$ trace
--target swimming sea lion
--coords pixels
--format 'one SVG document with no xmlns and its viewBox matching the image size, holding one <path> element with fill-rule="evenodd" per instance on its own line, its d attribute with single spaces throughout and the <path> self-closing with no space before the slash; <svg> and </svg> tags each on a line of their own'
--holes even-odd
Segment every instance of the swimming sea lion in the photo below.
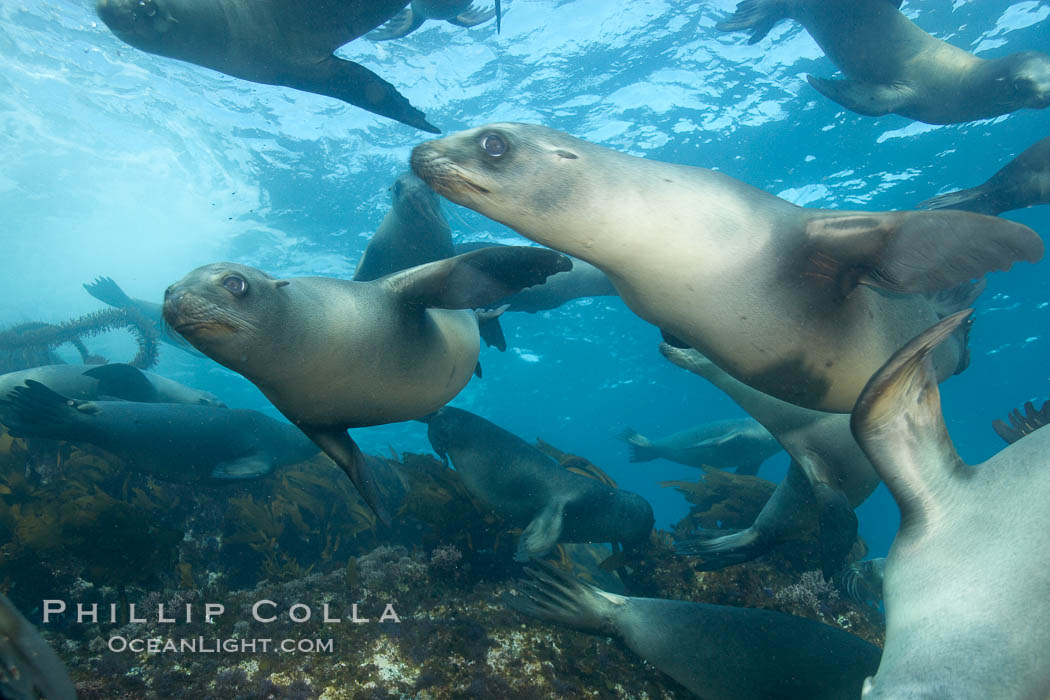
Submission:
<svg viewBox="0 0 1050 700">
<path fill-rule="evenodd" d="M 173 0 L 97 0 L 96 12 L 119 39 L 142 51 L 192 63 L 256 83 L 285 86 L 334 98 L 431 133 L 440 132 L 390 84 L 362 65 L 334 56 L 334 50 L 382 24 L 406 5 L 405 0 Z"/>
<path fill-rule="evenodd" d="M 830 80 L 808 76 L 809 83 L 828 98 L 853 111 L 872 117 L 892 113 L 931 124 L 951 124 L 993 117 L 1024 108 L 1042 109 L 1050 105 L 1050 55 L 1036 51 L 1025 51 L 994 59 L 982 59 L 925 33 L 898 10 L 902 0 L 742 0 L 731 18 L 716 25 L 722 31 L 752 30 L 751 43 L 759 42 L 781 19 L 793 19 L 801 24 L 848 79 Z"/>
<path fill-rule="evenodd" d="M 568 258 L 541 248 L 516 247 L 481 251 L 411 268 L 367 283 L 315 277 L 277 280 L 257 269 L 231 263 L 218 263 L 198 268 L 166 291 L 164 318 L 202 352 L 253 382 L 283 414 L 296 424 L 344 470 L 380 519 L 388 520 L 367 463 L 345 429 L 414 419 L 439 409 L 465 386 L 477 364 L 480 343 L 477 318 L 473 310 L 570 267 Z"/>
<path fill-rule="evenodd" d="M 404 37 L 419 28 L 428 19 L 443 20 L 457 26 L 470 28 L 481 24 L 496 16 L 498 33 L 501 27 L 501 0 L 495 0 L 494 8 L 486 10 L 472 9 L 472 0 L 412 0 L 409 7 L 399 13 L 381 27 L 368 33 L 367 38 L 377 41 L 394 39 Z"/>
<path fill-rule="evenodd" d="M 858 604 L 881 603 L 883 598 L 882 588 L 885 571 L 886 557 L 855 562 L 847 567 L 842 574 L 841 585 L 849 597 Z"/>
<path fill-rule="evenodd" d="M 546 564 L 537 569 L 526 569 L 533 579 L 518 583 L 518 593 L 503 597 L 509 606 L 527 615 L 595 634 L 620 637 L 634 653 L 705 700 L 835 700 L 858 697 L 864 678 L 879 666 L 879 648 L 851 634 L 819 622 L 774 611 L 671 600 L 622 596 L 604 591 Z"/>
<path fill-rule="evenodd" d="M 885 649 L 877 674 L 866 682 L 863 698 L 1044 698 L 1050 696 L 1050 669 L 1043 654 L 1050 646 L 1050 606 L 1045 605 L 1050 589 L 1050 547 L 1044 534 L 1050 526 L 1050 430 L 1036 429 L 977 466 L 967 465 L 957 454 L 942 417 L 936 376 L 929 359 L 934 348 L 966 321 L 969 310 L 949 316 L 908 343 L 876 373 L 860 395 L 851 419 L 854 435 L 889 488 L 901 511 L 901 525 L 887 558 L 883 586 L 887 628 Z"/>
<path fill-rule="evenodd" d="M 1002 212 L 1042 204 L 1050 204 L 1050 137 L 1046 137 L 1033 145 L 1011 161 L 983 184 L 973 188 L 943 194 L 921 202 L 918 206 L 923 208 L 938 209 L 946 208 L 967 210 L 996 216 Z"/>
<path fill-rule="evenodd" d="M 181 403 L 217 406 L 226 405 L 211 393 L 194 389 L 157 374 L 122 363 L 112 363 L 103 365 L 64 364 L 41 366 L 0 375 L 0 397 L 27 380 L 32 379 L 69 398 L 80 400 L 117 399 L 142 402 Z"/>
<path fill-rule="evenodd" d="M 652 441 L 628 427 L 619 436 L 629 444 L 630 462 L 644 462 L 662 458 L 682 464 L 699 468 L 736 469 L 736 473 L 754 475 L 764 461 L 782 449 L 772 435 L 754 419 L 744 418 L 709 422 Z"/>
<path fill-rule="evenodd" d="M 318 452 L 317 447 L 296 428 L 255 411 L 203 405 L 109 401 L 79 401 L 60 395 L 39 382 L 27 380 L 25 385 L 14 388 L 0 399 L 0 419 L 14 437 L 35 437 L 89 443 L 107 450 L 126 460 L 129 468 L 164 480 L 184 483 L 261 477 L 277 467 L 304 461 Z"/>
<path fill-rule="evenodd" d="M 951 288 L 1018 260 L 1039 261 L 1043 252 L 1042 240 L 1026 226 L 996 218 L 956 211 L 871 213 L 801 208 L 719 172 L 631 157 L 541 126 L 503 123 L 480 127 L 416 146 L 412 155 L 412 169 L 439 194 L 505 224 L 529 238 L 594 264 L 610 278 L 627 305 L 638 315 L 695 348 L 737 378 L 766 393 L 815 410 L 848 412 L 870 374 L 911 336 L 938 318 L 923 292 Z M 943 346 L 935 356 L 940 377 L 951 375 L 961 363 L 960 347 Z"/>
<path fill-rule="evenodd" d="M 434 449 L 442 458 L 450 459 L 468 491 L 483 505 L 514 526 L 523 528 L 515 559 L 521 561 L 542 556 L 559 542 L 621 542 L 632 546 L 647 542 L 654 522 L 651 506 L 639 495 L 611 487 L 596 480 L 568 471 L 521 438 L 470 412 L 446 406 L 427 418 L 429 439 Z"/>
<path fill-rule="evenodd" d="M 33 625 L 26 620 L 5 595 L 0 594 L 0 696 L 6 700 L 36 700 L 41 697 L 50 700 L 76 700 L 75 688 L 62 662 Z"/>
<path fill-rule="evenodd" d="M 86 291 L 92 296 L 115 308 L 128 308 L 137 310 L 146 318 L 152 322 L 160 339 L 184 351 L 199 356 L 203 356 L 190 343 L 173 331 L 162 317 L 162 304 L 139 299 L 135 299 L 128 296 L 112 278 L 106 277 L 98 277 L 92 283 L 82 284 Z"/>
</svg>

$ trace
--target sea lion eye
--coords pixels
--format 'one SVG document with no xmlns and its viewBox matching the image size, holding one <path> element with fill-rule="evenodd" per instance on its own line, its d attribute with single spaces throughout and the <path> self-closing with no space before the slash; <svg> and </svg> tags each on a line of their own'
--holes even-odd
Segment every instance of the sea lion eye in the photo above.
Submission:
<svg viewBox="0 0 1050 700">
<path fill-rule="evenodd" d="M 1028 80 L 1024 78 L 1016 78 L 1013 82 L 1013 88 L 1016 93 L 1026 92 L 1028 88 Z"/>
<path fill-rule="evenodd" d="M 226 289 L 236 296 L 242 296 L 246 293 L 248 286 L 247 282 L 242 277 L 235 275 L 230 275 L 223 279 L 222 284 Z"/>
<path fill-rule="evenodd" d="M 495 157 L 499 157 L 505 154 L 508 149 L 506 141 L 500 136 L 494 133 L 489 133 L 481 136 L 481 146 L 488 155 Z"/>
</svg>

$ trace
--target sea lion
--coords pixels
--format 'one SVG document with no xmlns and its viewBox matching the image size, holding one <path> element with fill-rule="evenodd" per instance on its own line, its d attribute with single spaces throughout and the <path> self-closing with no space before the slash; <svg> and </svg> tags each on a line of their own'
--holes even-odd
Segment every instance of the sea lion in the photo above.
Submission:
<svg viewBox="0 0 1050 700">
<path fill-rule="evenodd" d="M 375 41 L 389 40 L 404 37 L 416 30 L 428 19 L 446 21 L 453 25 L 470 28 L 481 24 L 496 16 L 497 34 L 501 28 L 501 0 L 496 0 L 493 8 L 485 10 L 476 9 L 472 7 L 473 0 L 411 0 L 410 6 L 396 15 L 381 27 L 368 33 L 366 37 Z"/>
<path fill-rule="evenodd" d="M 1042 109 L 1050 105 L 1050 55 L 1036 51 L 1025 51 L 994 59 L 983 59 L 929 35 L 909 20 L 899 9 L 902 0 L 742 0 L 731 18 L 715 26 L 722 31 L 752 30 L 749 44 L 759 42 L 781 19 L 792 19 L 800 23 L 848 79 L 832 80 L 808 76 L 809 83 L 828 98 L 853 111 L 870 117 L 894 113 L 925 123 L 950 124 L 994 117 L 1024 108 Z"/>
<path fill-rule="evenodd" d="M 191 483 L 256 478 L 267 474 L 276 467 L 304 461 L 318 452 L 317 447 L 296 428 L 255 411 L 203 405 L 112 401 L 79 401 L 64 396 L 33 380 L 27 380 L 23 386 L 15 387 L 0 400 L 0 419 L 14 437 L 35 437 L 89 443 L 105 449 L 126 460 L 129 468 L 168 481 Z"/>
<path fill-rule="evenodd" d="M 30 378 L 63 395 L 73 399 L 90 401 L 102 399 L 165 403 L 180 403 L 219 406 L 226 405 L 211 393 L 191 388 L 157 374 L 122 363 L 111 363 L 103 365 L 60 364 L 36 367 L 0 375 L 0 397 Z"/>
<path fill-rule="evenodd" d="M 843 571 L 840 582 L 841 587 L 854 602 L 862 605 L 872 603 L 877 605 L 882 602 L 883 595 L 882 590 L 885 571 L 886 557 L 854 562 Z"/>
<path fill-rule="evenodd" d="M 919 204 L 919 208 L 938 209 L 945 208 L 967 210 L 995 216 L 1003 212 L 1041 204 L 1050 204 L 1050 137 L 1046 137 L 1033 145 L 1011 161 L 983 184 L 973 188 L 947 193 L 925 200 Z"/>
<path fill-rule="evenodd" d="M 736 469 L 736 473 L 755 475 L 763 462 L 781 450 L 780 445 L 772 435 L 754 419 L 744 418 L 709 422 L 654 440 L 649 439 L 630 428 L 626 429 L 618 436 L 629 444 L 629 461 L 634 462 L 645 462 L 660 458 L 699 468 Z"/>
<path fill-rule="evenodd" d="M 510 525 L 523 528 L 515 557 L 518 562 L 542 556 L 559 542 L 619 542 L 633 546 L 647 542 L 654 522 L 653 512 L 647 501 L 637 494 L 614 488 L 596 480 L 568 471 L 521 438 L 470 412 L 446 406 L 427 418 L 429 439 L 435 451 L 444 459 L 450 459 L 468 491 L 486 508 L 496 513 Z"/>
<path fill-rule="evenodd" d="M 537 563 L 540 568 L 527 568 L 532 580 L 519 582 L 516 594 L 503 596 L 507 605 L 526 615 L 591 633 L 621 638 L 633 652 L 705 700 L 838 700 L 858 697 L 865 677 L 879 665 L 879 648 L 851 634 L 819 622 L 774 611 L 662 599 L 623 596 L 601 590 L 554 567 Z"/>
<path fill-rule="evenodd" d="M 203 356 L 190 343 L 173 331 L 162 317 L 162 304 L 140 299 L 135 299 L 128 296 L 112 278 L 99 276 L 92 283 L 86 283 L 82 285 L 90 295 L 114 308 L 128 308 L 137 310 L 153 324 L 159 338 L 163 341 L 181 350 L 197 356 Z"/>
<path fill-rule="evenodd" d="M 930 358 L 934 348 L 965 322 L 969 310 L 945 318 L 904 346 L 876 373 L 860 395 L 851 419 L 854 435 L 890 491 L 901 512 L 901 525 L 886 560 L 883 584 L 887 628 L 885 649 L 877 674 L 866 682 L 863 698 L 1044 698 L 1050 696 L 1050 669 L 1043 656 L 1050 645 L 1050 608 L 1045 603 L 1050 590 L 1049 545 L 1044 534 L 1050 525 L 1050 430 L 1036 429 L 977 466 L 968 465 L 958 456 L 941 415 L 939 390 Z"/>
<path fill-rule="evenodd" d="M 62 662 L 32 624 L 23 617 L 6 596 L 0 593 L 0 696 L 6 700 L 36 700 L 41 697 L 50 700 L 76 700 L 75 688 Z"/>
<path fill-rule="evenodd" d="M 957 211 L 871 213 L 801 208 L 719 172 L 632 157 L 541 126 L 501 123 L 477 128 L 414 147 L 411 168 L 439 194 L 507 225 L 531 239 L 592 263 L 607 275 L 632 311 L 704 354 L 730 374 L 765 393 L 815 410 L 848 412 L 869 375 L 911 336 L 937 318 L 924 292 L 951 288 L 1019 260 L 1038 261 L 1044 244 L 1028 227 L 1001 219 Z M 963 349 L 950 343 L 936 353 L 939 376 L 948 376 L 959 367 Z"/>
<path fill-rule="evenodd" d="M 380 25 L 405 6 L 406 0 L 153 0 L 97 0 L 96 13 L 118 38 L 137 49 L 209 68 L 251 82 L 285 86 L 312 93 L 328 96 L 428 132 L 440 133 L 396 88 L 362 65 L 334 56 L 334 50 Z"/>
<path fill-rule="evenodd" d="M 419 266 L 366 283 L 327 278 L 275 279 L 262 271 L 228 262 L 199 267 L 166 291 L 164 318 L 202 352 L 253 382 L 279 410 L 320 446 L 347 474 L 380 519 L 389 521 L 389 515 L 381 504 L 370 469 L 345 429 L 409 420 L 435 411 L 456 395 L 469 380 L 477 364 L 480 343 L 477 317 L 472 310 L 570 267 L 568 258 L 541 248 L 517 247 L 479 251 Z"/>
</svg>

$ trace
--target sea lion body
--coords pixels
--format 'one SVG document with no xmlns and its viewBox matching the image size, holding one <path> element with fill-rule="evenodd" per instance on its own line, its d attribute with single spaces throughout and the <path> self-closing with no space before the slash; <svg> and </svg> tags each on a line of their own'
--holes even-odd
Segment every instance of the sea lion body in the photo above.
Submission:
<svg viewBox="0 0 1050 700">
<path fill-rule="evenodd" d="M 810 76 L 809 82 L 824 95 L 854 111 L 871 116 L 895 113 L 926 123 L 949 124 L 993 117 L 1023 108 L 1044 108 L 1050 105 L 1050 56 L 1032 50 L 994 59 L 983 59 L 927 34 L 899 11 L 900 0 L 744 0 L 730 19 L 717 25 L 722 31 L 753 30 L 751 44 L 759 40 L 781 19 L 792 19 L 801 23 L 848 80 L 827 80 Z"/>
<path fill-rule="evenodd" d="M 658 439 L 651 440 L 631 429 L 624 430 L 619 436 L 629 444 L 631 462 L 642 462 L 660 458 L 699 468 L 737 469 L 738 473 L 755 475 L 762 463 L 782 449 L 772 434 L 751 417 L 708 422 Z"/>
<path fill-rule="evenodd" d="M 858 696 L 865 676 L 879 665 L 879 648 L 851 634 L 818 622 L 774 611 L 671 600 L 622 596 L 607 592 L 572 577 L 551 565 L 528 571 L 534 579 L 517 583 L 517 594 L 503 598 L 513 608 L 528 615 L 588 632 L 622 639 L 631 650 L 705 700 L 839 700 Z"/>
<path fill-rule="evenodd" d="M 333 56 L 334 50 L 378 26 L 405 6 L 405 0 L 321 0 L 313 3 L 295 0 L 97 0 L 97 14 L 122 41 L 146 52 L 199 65 L 236 77 L 258 83 L 285 86 L 332 97 L 426 131 L 438 132 L 393 86 L 359 64 Z"/>
<path fill-rule="evenodd" d="M 0 417 L 15 437 L 39 437 L 92 444 L 112 452 L 127 461 L 129 468 L 169 481 L 192 483 L 210 480 L 242 479 L 263 476 L 276 467 L 306 460 L 318 452 L 318 448 L 295 427 L 251 410 L 238 410 L 214 406 L 116 401 L 77 401 L 61 395 L 30 379 L 25 385 L 11 390 L 0 401 Z"/>
<path fill-rule="evenodd" d="M 141 370 L 123 363 L 111 363 L 104 365 L 90 365 L 62 364 L 41 366 L 0 375 L 0 397 L 6 394 L 15 387 L 22 385 L 28 379 L 34 380 L 71 399 L 90 401 L 101 399 L 121 399 L 130 401 L 197 404 L 203 405 L 224 406 L 222 402 L 212 394 L 191 388 L 152 372 Z"/>
<path fill-rule="evenodd" d="M 436 452 L 450 460 L 470 493 L 480 502 L 512 525 L 524 528 L 516 558 L 522 561 L 541 556 L 558 542 L 619 542 L 636 545 L 647 541 L 653 525 L 652 508 L 640 496 L 566 470 L 524 440 L 478 416 L 460 409 L 445 407 L 428 418 L 428 436 Z"/>
<path fill-rule="evenodd" d="M 1050 591 L 1050 546 L 1043 535 L 1050 524 L 1050 430 L 1037 429 L 977 466 L 967 465 L 958 457 L 944 423 L 936 380 L 927 360 L 931 350 L 965 320 L 969 312 L 959 312 L 921 334 L 890 358 L 864 389 L 851 419 L 854 435 L 887 485 L 901 510 L 901 525 L 885 564 L 883 587 L 887 628 L 885 651 L 877 674 L 865 684 L 864 698 L 1043 698 L 1050 695 L 1050 670 L 1042 656 L 1050 644 L 1050 607 L 1044 604 Z"/>
<path fill-rule="evenodd" d="M 1027 149 L 1001 169 L 986 182 L 976 187 L 940 195 L 920 203 L 919 207 L 934 209 L 946 208 L 967 210 L 991 215 L 1041 204 L 1050 204 L 1050 137 L 1046 137 Z"/>
<path fill-rule="evenodd" d="M 0 697 L 12 700 L 34 700 L 41 697 L 50 700 L 76 700 L 77 696 L 74 686 L 61 660 L 33 626 L 4 595 L 0 593 L 0 662 L 4 671 L 0 674 Z"/>
<path fill-rule="evenodd" d="M 953 287 L 1018 259 L 1039 260 L 1043 247 L 1038 235 L 1020 224 L 963 212 L 847 212 L 801 208 L 718 172 L 628 156 L 541 126 L 503 123 L 484 126 L 415 147 L 412 169 L 437 192 L 507 225 L 531 239 L 580 258 L 603 270 L 632 311 L 698 350 L 735 377 L 764 392 L 815 410 L 848 412 L 871 371 L 916 332 L 937 317 L 924 292 Z M 935 358 L 942 377 L 955 372 L 964 356 L 958 344 L 941 347 Z"/>
</svg>

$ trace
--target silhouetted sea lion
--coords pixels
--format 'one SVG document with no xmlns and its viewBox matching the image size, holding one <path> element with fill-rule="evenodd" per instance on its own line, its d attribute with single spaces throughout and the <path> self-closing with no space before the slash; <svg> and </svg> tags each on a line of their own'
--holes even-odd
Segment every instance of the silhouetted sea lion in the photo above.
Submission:
<svg viewBox="0 0 1050 700">
<path fill-rule="evenodd" d="M 519 593 L 503 596 L 508 605 L 524 614 L 587 632 L 621 638 L 633 652 L 705 700 L 839 700 L 858 697 L 864 678 L 879 666 L 879 648 L 851 634 L 819 622 L 774 611 L 671 600 L 623 596 L 603 591 L 547 564 L 529 571 L 533 580 L 518 582 Z"/>
<path fill-rule="evenodd" d="M 541 248 L 516 247 L 480 251 L 411 268 L 367 283 L 315 277 L 277 280 L 257 269 L 231 263 L 218 263 L 198 268 L 167 290 L 164 311 L 165 319 L 201 351 L 256 384 L 270 401 L 324 450 L 350 477 L 360 493 L 381 519 L 389 520 L 364 457 L 346 429 L 414 419 L 440 408 L 463 388 L 476 368 L 480 344 L 477 317 L 473 310 L 570 267 L 568 258 Z"/>
<path fill-rule="evenodd" d="M 69 398 L 80 400 L 118 399 L 143 402 L 180 403 L 221 406 L 226 405 L 211 393 L 191 388 L 152 372 L 145 371 L 124 363 L 111 363 L 102 365 L 86 365 L 64 364 L 41 366 L 0 375 L 0 396 L 32 379 Z"/>
<path fill-rule="evenodd" d="M 407 4 L 401 0 L 98 0 L 96 9 L 99 16 L 119 39 L 145 52 L 185 61 L 256 83 L 285 86 L 334 98 L 425 131 L 439 133 L 391 84 L 360 64 L 334 56 L 335 49 L 379 26 Z"/>
<path fill-rule="evenodd" d="M 1003 212 L 1041 204 L 1050 204 L 1050 137 L 1046 137 L 1033 145 L 1011 161 L 983 184 L 973 188 L 942 194 L 922 202 L 917 206 L 932 209 L 960 209 L 992 215 L 997 215 Z"/>
<path fill-rule="evenodd" d="M 445 459 L 450 459 L 468 491 L 484 506 L 503 518 L 511 525 L 523 528 L 515 558 L 520 561 L 545 555 L 557 542 L 620 542 L 631 545 L 647 542 L 654 522 L 651 506 L 640 496 L 566 470 L 536 448 L 515 435 L 472 413 L 452 407 L 445 407 L 426 419 L 429 439 L 435 451 Z"/>
<path fill-rule="evenodd" d="M 780 445 L 768 431 L 752 418 L 744 418 L 709 422 L 654 440 L 649 439 L 630 428 L 625 429 L 619 436 L 629 444 L 630 462 L 643 462 L 661 458 L 689 466 L 700 468 L 736 469 L 737 473 L 755 475 L 764 461 L 781 450 Z"/>
<path fill-rule="evenodd" d="M 815 410 L 848 412 L 870 374 L 896 349 L 937 317 L 922 293 L 951 288 L 1020 260 L 1038 261 L 1044 245 L 1035 232 L 1015 222 L 956 211 L 871 213 L 801 208 L 718 172 L 628 156 L 541 126 L 502 123 L 484 126 L 416 146 L 412 155 L 412 169 L 438 193 L 507 225 L 531 239 L 588 261 L 606 273 L 632 311 L 705 355 L 729 373 L 765 393 Z M 935 357 L 940 378 L 955 372 L 965 357 L 955 344 L 941 348 Z"/>
<path fill-rule="evenodd" d="M 255 411 L 203 405 L 114 401 L 79 401 L 63 396 L 34 380 L 28 380 L 24 386 L 16 387 L 0 399 L 0 419 L 15 437 L 36 437 L 89 443 L 107 450 L 126 460 L 130 469 L 143 472 L 164 480 L 184 483 L 261 477 L 277 467 L 304 461 L 318 452 L 317 447 L 296 428 Z"/>
<path fill-rule="evenodd" d="M 863 698 L 972 698 L 1023 699 L 1050 697 L 1050 670 L 1044 655 L 1050 644 L 1050 566 L 1050 546 L 1045 536 L 1050 524 L 1050 429 L 1035 430 L 977 466 L 966 465 L 956 452 L 942 416 L 936 376 L 929 359 L 934 348 L 966 321 L 969 310 L 952 315 L 916 337 L 887 361 L 861 393 L 852 416 L 853 433 L 892 494 L 901 511 L 901 524 L 886 561 L 883 584 L 887 631 L 885 649 L 877 674 L 866 682 Z"/>
<path fill-rule="evenodd" d="M 759 41 L 782 19 L 793 19 L 801 24 L 848 79 L 830 80 L 808 76 L 809 83 L 828 98 L 853 111 L 872 117 L 892 113 L 931 124 L 950 124 L 993 117 L 1024 108 L 1042 109 L 1050 105 L 1050 55 L 1032 50 L 993 59 L 982 59 L 925 33 L 900 12 L 901 0 L 742 0 L 731 18 L 715 26 L 722 31 L 751 30 L 750 44 Z"/>
<path fill-rule="evenodd" d="M 472 8 L 472 0 L 412 0 L 409 7 L 399 13 L 381 27 L 367 34 L 367 38 L 377 41 L 389 40 L 404 37 L 417 29 L 427 20 L 443 20 L 457 26 L 470 28 L 481 24 L 496 16 L 498 33 L 501 27 L 501 0 L 496 0 L 493 8 L 485 10 Z"/>
</svg>

